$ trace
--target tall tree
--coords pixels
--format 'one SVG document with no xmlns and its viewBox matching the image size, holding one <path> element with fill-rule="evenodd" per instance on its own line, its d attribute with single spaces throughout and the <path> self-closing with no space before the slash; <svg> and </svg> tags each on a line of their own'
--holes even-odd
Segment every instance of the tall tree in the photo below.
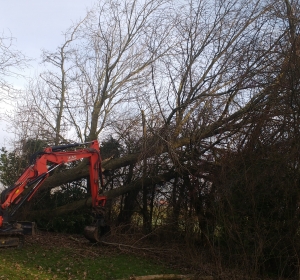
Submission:
<svg viewBox="0 0 300 280">
<path fill-rule="evenodd" d="M 119 118 L 119 114 L 124 114 L 125 104 L 130 100 L 134 100 L 141 87 L 146 86 L 151 63 L 166 53 L 167 48 L 168 31 L 172 28 L 165 22 L 169 19 L 163 15 L 162 9 L 165 4 L 163 0 L 139 1 L 133 0 L 125 2 L 108 0 L 95 5 L 87 14 L 85 18 L 70 28 L 65 35 L 65 42 L 58 48 L 56 52 L 44 51 L 43 56 L 44 62 L 48 63 L 49 69 L 41 74 L 41 78 L 32 82 L 24 96 L 27 104 L 22 107 L 22 116 L 28 115 L 27 121 L 34 118 L 30 127 L 42 134 L 42 138 L 53 139 L 53 142 L 64 141 L 71 138 L 83 142 L 97 138 L 100 132 Z M 133 106 L 127 110 L 133 113 Z M 44 124 L 37 128 L 37 122 Z"/>
</svg>

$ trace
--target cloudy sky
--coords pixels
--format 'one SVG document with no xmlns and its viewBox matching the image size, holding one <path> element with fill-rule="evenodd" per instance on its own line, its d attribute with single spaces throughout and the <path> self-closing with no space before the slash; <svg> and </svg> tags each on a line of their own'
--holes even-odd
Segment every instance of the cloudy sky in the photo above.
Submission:
<svg viewBox="0 0 300 280">
<path fill-rule="evenodd" d="M 62 33 L 70 26 L 85 16 L 87 9 L 92 7 L 98 0 L 0 0 L 0 36 L 11 36 L 15 38 L 14 42 L 15 48 L 21 51 L 26 55 L 36 60 L 28 75 L 35 73 L 40 57 L 42 49 L 53 51 L 63 42 L 63 38 Z M 9 135 L 5 128 L 5 124 L 0 119 L 0 146 L 7 146 Z M 17 80 L 13 83 L 20 85 L 21 81 Z M 0 104 L 0 110 L 3 111 L 3 104 Z"/>
</svg>

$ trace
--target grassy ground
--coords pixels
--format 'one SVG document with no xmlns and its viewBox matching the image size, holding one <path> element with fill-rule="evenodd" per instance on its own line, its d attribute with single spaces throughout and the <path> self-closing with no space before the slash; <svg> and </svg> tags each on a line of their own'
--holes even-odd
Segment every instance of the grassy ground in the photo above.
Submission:
<svg viewBox="0 0 300 280">
<path fill-rule="evenodd" d="M 124 252 L 105 246 L 94 246 L 80 239 L 68 236 L 45 234 L 47 235 L 40 234 L 40 235 L 26 239 L 25 245 L 21 249 L 13 248 L 0 249 L 0 279 L 39 279 L 102 279 L 128 279 L 132 276 L 163 274 L 169 274 L 176 273 L 176 271 L 142 257 L 129 255 Z"/>
</svg>

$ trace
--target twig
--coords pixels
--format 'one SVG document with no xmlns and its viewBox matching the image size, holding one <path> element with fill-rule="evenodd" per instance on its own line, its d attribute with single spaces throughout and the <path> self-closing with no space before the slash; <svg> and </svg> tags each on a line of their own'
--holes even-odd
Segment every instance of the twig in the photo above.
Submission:
<svg viewBox="0 0 300 280">
<path fill-rule="evenodd" d="M 116 246 L 120 248 L 121 247 L 126 247 L 138 250 L 143 250 L 152 251 L 156 249 L 154 248 L 148 248 L 136 247 L 132 245 L 118 243 L 114 243 L 105 241 L 101 241 L 101 243 L 108 245 L 111 245 Z M 134 245 L 136 243 L 135 241 Z"/>
</svg>

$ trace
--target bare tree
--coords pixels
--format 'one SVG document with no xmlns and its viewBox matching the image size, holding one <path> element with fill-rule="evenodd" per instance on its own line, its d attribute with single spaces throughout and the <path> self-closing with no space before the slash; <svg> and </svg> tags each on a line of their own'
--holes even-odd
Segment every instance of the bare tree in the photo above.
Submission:
<svg viewBox="0 0 300 280">
<path fill-rule="evenodd" d="M 78 88 L 79 92 L 73 99 L 83 109 L 80 118 L 85 121 L 82 128 L 78 127 L 77 118 L 74 124 L 81 139 L 95 139 L 108 124 L 108 120 L 113 123 L 112 113 L 124 110 L 123 104 L 128 101 L 132 102 L 141 88 L 146 85 L 149 73 L 150 65 L 165 53 L 166 49 L 164 45 L 167 39 L 169 27 L 164 24 L 165 19 L 162 15 L 161 7 L 165 2 L 156 0 L 148 1 L 138 1 L 134 0 L 129 2 L 117 1 L 107 1 L 98 5 L 89 16 L 80 32 L 82 43 L 77 50 L 75 57 Z M 134 104 L 131 109 L 134 109 Z"/>
<path fill-rule="evenodd" d="M 168 18 L 164 16 L 162 8 L 165 1 L 161 0 L 155 0 L 142 2 L 133 0 L 128 2 L 106 1 L 95 6 L 84 19 L 70 28 L 65 35 L 65 41 L 54 53 L 44 51 L 43 59 L 50 67 L 37 79 L 30 84 L 24 98 L 31 96 L 29 102 L 35 111 L 30 113 L 31 117 L 38 115 L 37 120 L 42 120 L 44 133 L 49 133 L 47 139 L 52 138 L 55 143 L 72 138 L 83 142 L 92 139 L 96 139 L 102 130 L 120 118 L 120 114 L 124 114 L 125 104 L 130 101 L 132 105 L 127 108 L 132 114 L 136 106 L 132 103 L 139 90 L 148 83 L 151 64 L 166 53 L 168 34 L 171 27 L 164 23 Z"/>
<path fill-rule="evenodd" d="M 63 120 L 66 119 L 64 111 L 68 110 L 69 90 L 70 85 L 72 82 L 72 78 L 69 74 L 73 67 L 72 63 L 69 62 L 73 52 L 72 45 L 73 41 L 76 40 L 76 33 L 80 26 L 85 20 L 85 18 L 69 28 L 69 29 L 65 34 L 65 41 L 57 50 L 57 52 L 52 53 L 48 51 L 43 51 L 43 62 L 48 63 L 53 66 L 59 70 L 59 75 L 55 73 L 52 69 L 46 72 L 41 74 L 40 77 L 45 81 L 49 88 L 48 93 L 45 97 L 44 103 L 47 104 L 48 110 L 41 110 L 41 116 L 44 116 L 46 123 L 49 121 L 49 115 L 44 115 L 45 111 L 49 111 L 53 114 L 53 118 L 55 118 L 55 124 L 52 128 L 55 134 L 54 139 L 54 144 L 58 144 L 61 140 L 65 141 L 65 137 L 63 137 L 62 130 L 64 124 Z M 52 111 L 54 108 L 54 112 Z"/>
<path fill-rule="evenodd" d="M 15 39 L 11 36 L 7 36 L 3 33 L 0 37 L 0 93 L 2 94 L 1 99 L 2 102 L 5 102 L 8 95 L 7 95 L 14 86 L 6 79 L 12 77 L 21 76 L 20 71 L 18 70 L 23 70 L 27 65 L 28 59 L 19 51 L 15 49 L 14 44 Z M 5 94 L 5 96 L 2 95 Z"/>
<path fill-rule="evenodd" d="M 73 66 L 70 60 L 73 51 L 72 44 L 76 37 L 76 33 L 79 27 L 85 19 L 83 19 L 69 28 L 64 35 L 66 41 L 53 52 L 43 50 L 42 55 L 42 59 L 43 65 L 47 68 L 38 77 L 33 78 L 29 81 L 26 89 L 23 94 L 23 102 L 17 106 L 15 115 L 16 119 L 15 121 L 20 128 L 20 123 L 27 123 L 27 130 L 23 125 L 19 131 L 20 139 L 26 139 L 29 135 L 44 139 L 51 143 L 56 145 L 60 142 L 66 142 L 69 135 L 70 124 L 66 118 L 68 107 L 68 102 L 72 87 L 72 77 L 70 73 Z M 19 114 L 21 117 L 17 118 Z"/>
</svg>

